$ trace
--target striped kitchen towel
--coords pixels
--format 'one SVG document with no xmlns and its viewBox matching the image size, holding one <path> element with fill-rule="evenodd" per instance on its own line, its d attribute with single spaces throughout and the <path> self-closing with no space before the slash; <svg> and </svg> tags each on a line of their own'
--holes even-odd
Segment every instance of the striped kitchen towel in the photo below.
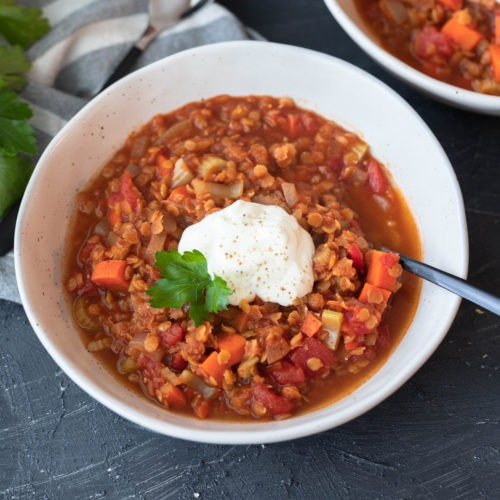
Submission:
<svg viewBox="0 0 500 500">
<path fill-rule="evenodd" d="M 52 28 L 48 34 L 30 48 L 28 55 L 32 63 L 28 85 L 23 92 L 23 97 L 31 106 L 34 114 L 32 120 L 36 133 L 40 153 L 52 138 L 77 111 L 96 94 L 130 48 L 141 36 L 148 24 L 148 0 L 17 0 L 20 5 L 42 8 Z M 161 33 L 142 54 L 131 71 L 171 54 L 193 47 L 228 40 L 241 40 L 255 37 L 228 11 L 215 3 L 211 3 L 183 21 Z M 20 302 L 14 274 L 13 252 L 0 259 L 0 299 Z"/>
</svg>

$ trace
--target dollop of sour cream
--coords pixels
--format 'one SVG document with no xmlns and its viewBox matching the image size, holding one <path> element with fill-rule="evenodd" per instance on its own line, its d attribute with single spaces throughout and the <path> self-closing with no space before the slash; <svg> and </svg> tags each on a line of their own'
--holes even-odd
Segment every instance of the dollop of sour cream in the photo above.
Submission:
<svg viewBox="0 0 500 500">
<path fill-rule="evenodd" d="M 207 216 L 201 221 L 186 228 L 182 235 L 178 248 L 180 253 L 196 249 L 203 253 L 207 261 L 209 274 L 223 277 L 233 294 L 228 297 L 230 305 L 238 305 L 243 299 L 249 302 L 257 296 L 266 301 L 279 303 L 284 306 L 291 305 L 296 298 L 302 297 L 312 291 L 314 280 L 312 262 L 314 251 L 314 245 L 310 234 L 299 225 L 294 217 L 278 206 L 269 206 L 238 200 L 228 207 Z"/>
</svg>

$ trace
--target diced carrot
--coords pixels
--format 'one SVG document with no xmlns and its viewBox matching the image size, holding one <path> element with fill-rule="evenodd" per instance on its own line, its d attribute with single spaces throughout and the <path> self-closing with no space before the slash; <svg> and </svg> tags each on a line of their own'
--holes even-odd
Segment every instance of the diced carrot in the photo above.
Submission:
<svg viewBox="0 0 500 500">
<path fill-rule="evenodd" d="M 192 408 L 196 416 L 201 419 L 204 419 L 208 417 L 211 408 L 210 403 L 202 398 L 195 398 L 195 399 L 192 403 Z"/>
<path fill-rule="evenodd" d="M 439 0 L 441 4 L 453 11 L 456 11 L 462 8 L 462 0 Z"/>
<path fill-rule="evenodd" d="M 366 280 L 369 284 L 391 291 L 395 291 L 398 287 L 398 276 L 394 271 L 398 269 L 394 267 L 399 264 L 399 256 L 393 253 L 383 252 L 376 250 L 370 250 L 367 254 L 367 260 L 368 268 Z"/>
<path fill-rule="evenodd" d="M 125 277 L 125 270 L 128 263 L 124 260 L 106 260 L 98 263 L 94 268 L 91 279 L 96 285 L 116 291 L 126 292 L 129 286 L 129 282 Z"/>
<path fill-rule="evenodd" d="M 240 332 L 244 332 L 247 328 L 250 319 L 250 315 L 241 310 L 237 313 L 237 314 L 233 322 L 234 327 Z"/>
<path fill-rule="evenodd" d="M 220 353 L 213 351 L 199 366 L 202 373 L 201 374 L 208 377 L 213 377 L 219 387 L 222 385 L 224 371 L 229 368 L 229 364 L 219 364 L 218 359 L 218 354 Z"/>
<path fill-rule="evenodd" d="M 220 351 L 226 351 L 230 353 L 230 357 L 227 363 L 230 366 L 240 362 L 244 355 L 245 350 L 246 340 L 242 335 L 236 334 L 226 334 L 228 335 L 221 336 L 217 338 L 218 347 Z"/>
<path fill-rule="evenodd" d="M 186 396 L 180 388 L 171 384 L 167 382 L 162 386 L 160 390 L 164 398 L 171 407 L 177 408 L 181 408 L 186 406 L 187 402 Z"/>
<path fill-rule="evenodd" d="M 469 51 L 474 49 L 475 47 L 483 37 L 481 33 L 465 24 L 463 24 L 458 20 L 458 16 L 454 15 L 441 29 L 442 33 L 450 38 L 463 49 Z"/>
<path fill-rule="evenodd" d="M 168 197 L 168 200 L 173 202 L 176 203 L 180 204 L 187 198 L 194 198 L 194 194 L 188 191 L 185 185 L 176 188 L 172 190 Z"/>
<path fill-rule="evenodd" d="M 391 295 L 390 291 L 376 286 L 366 282 L 364 285 L 358 298 L 359 301 L 366 304 L 371 304 L 382 310 L 386 307 Z"/>
<path fill-rule="evenodd" d="M 498 45 L 500 45 L 500 11 L 498 11 L 495 18 L 495 43 Z"/>
<path fill-rule="evenodd" d="M 308 312 L 308 313 L 302 324 L 300 329 L 303 333 L 309 337 L 313 337 L 323 326 L 322 322 L 313 312 Z"/>
<path fill-rule="evenodd" d="M 490 43 L 489 48 L 491 58 L 491 62 L 495 79 L 498 82 L 500 82 L 500 46 L 491 44 Z"/>
</svg>

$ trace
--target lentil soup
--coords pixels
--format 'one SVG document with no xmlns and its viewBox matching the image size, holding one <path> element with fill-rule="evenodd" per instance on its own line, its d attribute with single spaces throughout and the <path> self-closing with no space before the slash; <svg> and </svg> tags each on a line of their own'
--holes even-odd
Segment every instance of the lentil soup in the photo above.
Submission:
<svg viewBox="0 0 500 500">
<path fill-rule="evenodd" d="M 418 279 L 403 272 L 396 256 L 375 250 L 381 243 L 417 258 L 421 256 L 419 235 L 411 213 L 383 165 L 371 155 L 367 144 L 354 134 L 312 112 L 298 107 L 290 98 L 217 96 L 208 100 L 190 103 L 172 112 L 158 115 L 131 135 L 98 176 L 77 197 L 75 214 L 67 241 L 65 279 L 74 317 L 88 351 L 96 354 L 118 377 L 168 409 L 202 418 L 233 419 L 259 419 L 284 418 L 324 406 L 352 392 L 383 364 L 411 323 L 421 291 Z M 152 308 L 147 290 L 161 277 L 154 263 L 157 252 L 176 250 L 185 230 L 239 200 L 280 207 L 297 221 L 314 244 L 311 262 L 314 283 L 310 292 L 285 305 L 255 297 L 210 314 L 210 318 L 197 325 L 190 316 L 189 306 Z"/>
<path fill-rule="evenodd" d="M 469 90 L 492 95 L 500 95 L 500 5 L 494 0 L 356 0 L 355 4 L 364 21 L 375 33 L 386 50 L 407 64 L 428 75 L 447 83 Z"/>
</svg>

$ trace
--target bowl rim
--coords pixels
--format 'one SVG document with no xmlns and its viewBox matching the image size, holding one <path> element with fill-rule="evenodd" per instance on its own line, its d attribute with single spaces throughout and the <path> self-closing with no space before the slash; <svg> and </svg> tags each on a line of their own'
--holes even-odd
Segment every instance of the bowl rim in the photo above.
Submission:
<svg viewBox="0 0 500 500">
<path fill-rule="evenodd" d="M 460 304 L 460 297 L 449 296 L 449 316 L 439 335 L 433 336 L 433 341 L 423 348 L 417 362 L 406 365 L 398 375 L 397 382 L 356 402 L 356 407 L 345 410 L 343 414 L 323 415 L 312 422 L 299 420 L 304 416 L 299 416 L 289 419 L 296 424 L 280 430 L 267 422 L 231 424 L 223 431 L 207 429 L 197 429 L 158 419 L 134 409 L 107 393 L 99 386 L 80 373 L 76 365 L 65 357 L 38 322 L 37 318 L 30 305 L 29 291 L 25 279 L 22 245 L 22 225 L 30 210 L 30 193 L 42 173 L 44 165 L 68 129 L 78 123 L 95 108 L 99 106 L 108 93 L 121 91 L 131 82 L 163 65 L 167 59 L 172 65 L 178 60 L 205 53 L 219 54 L 224 49 L 245 51 L 274 49 L 284 56 L 292 52 L 328 63 L 341 66 L 376 85 L 405 107 L 407 111 L 419 124 L 429 140 L 433 141 L 442 159 L 443 168 L 446 167 L 457 206 L 457 214 L 461 222 L 462 259 L 457 263 L 460 276 L 466 277 L 468 262 L 468 251 L 467 230 L 463 200 L 459 184 L 449 160 L 434 134 L 412 107 L 391 88 L 363 70 L 343 60 L 305 48 L 260 41 L 237 41 L 212 44 L 187 50 L 167 57 L 143 68 L 118 81 L 104 93 L 96 97 L 81 109 L 53 139 L 42 155 L 27 188 L 21 204 L 15 235 L 15 268 L 20 295 L 28 318 L 39 339 L 52 358 L 73 381 L 92 397 L 123 418 L 141 426 L 159 433 L 192 441 L 217 444 L 250 444 L 280 442 L 307 436 L 341 425 L 363 414 L 387 398 L 404 384 L 427 361 L 446 335 L 454 319 Z M 243 432 L 250 426 L 262 427 L 254 432 Z M 305 416 L 317 413 L 309 412 Z"/>
<path fill-rule="evenodd" d="M 391 54 L 376 43 L 362 30 L 352 20 L 337 0 L 323 0 L 333 16 L 353 41 L 357 44 L 371 57 L 393 75 L 418 89 L 439 100 L 460 108 L 482 113 L 500 115 L 500 96 L 487 95 L 461 88 L 434 78 L 412 67 Z"/>
</svg>

